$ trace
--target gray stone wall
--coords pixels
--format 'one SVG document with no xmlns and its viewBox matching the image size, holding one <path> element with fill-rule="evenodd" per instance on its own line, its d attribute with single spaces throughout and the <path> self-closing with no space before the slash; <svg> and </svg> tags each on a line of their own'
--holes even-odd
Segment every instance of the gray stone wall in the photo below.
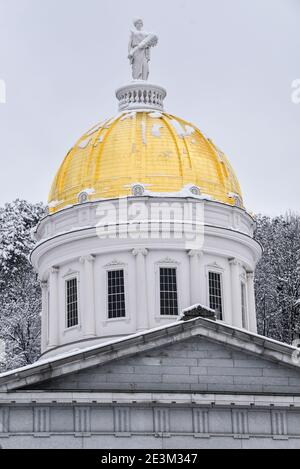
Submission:
<svg viewBox="0 0 300 469">
<path fill-rule="evenodd" d="M 300 370 L 253 354 L 240 351 L 231 345 L 223 345 L 205 338 L 193 337 L 178 343 L 137 353 L 128 358 L 118 359 L 106 364 L 39 383 L 33 387 L 10 393 L 0 393 L 0 445 L 4 448 L 141 448 L 145 449 L 212 448 L 300 448 Z"/>
<path fill-rule="evenodd" d="M 162 448 L 252 448 L 258 447 L 267 448 L 300 448 L 300 411 L 287 408 L 276 409 L 270 407 L 254 409 L 233 406 L 221 408 L 172 405 L 163 406 L 150 403 L 146 405 L 109 405 L 105 406 L 95 405 L 59 405 L 41 406 L 37 405 L 0 407 L 0 445 L 4 448 Z"/>
<path fill-rule="evenodd" d="M 220 345 L 202 338 L 193 338 L 177 344 L 143 353 L 105 365 L 53 380 L 38 385 L 38 389 L 51 390 L 90 390 L 99 391 L 103 390 L 118 391 L 166 391 L 203 392 L 266 393 L 295 394 L 300 393 L 300 370 L 281 366 L 272 361 L 267 360 L 238 351 L 228 346 Z"/>
</svg>

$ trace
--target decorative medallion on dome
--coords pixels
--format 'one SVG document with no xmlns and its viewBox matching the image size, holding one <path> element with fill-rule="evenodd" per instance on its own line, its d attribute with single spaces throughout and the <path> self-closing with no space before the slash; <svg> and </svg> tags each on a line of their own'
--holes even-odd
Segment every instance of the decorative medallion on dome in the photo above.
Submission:
<svg viewBox="0 0 300 469">
<path fill-rule="evenodd" d="M 236 193 L 229 193 L 228 196 L 232 199 L 234 200 L 234 204 L 235 206 L 240 208 L 243 207 L 243 203 L 242 199 L 240 195 Z"/>
<path fill-rule="evenodd" d="M 86 193 L 88 192 L 81 192 L 78 197 L 78 200 L 80 204 L 82 204 L 88 202 L 89 198 L 88 194 Z"/>
<path fill-rule="evenodd" d="M 196 186 L 192 186 L 190 189 L 190 191 L 193 195 L 197 196 L 201 196 L 201 192 L 200 188 Z"/>
<path fill-rule="evenodd" d="M 132 195 L 137 197 L 141 197 L 141 196 L 145 195 L 145 189 L 144 185 L 140 184 L 134 184 L 132 187 Z"/>
<path fill-rule="evenodd" d="M 90 188 L 89 188 L 82 190 L 78 195 L 78 200 L 79 204 L 83 204 L 88 202 L 90 200 L 90 196 L 94 194 L 95 192 L 95 190 Z"/>
</svg>

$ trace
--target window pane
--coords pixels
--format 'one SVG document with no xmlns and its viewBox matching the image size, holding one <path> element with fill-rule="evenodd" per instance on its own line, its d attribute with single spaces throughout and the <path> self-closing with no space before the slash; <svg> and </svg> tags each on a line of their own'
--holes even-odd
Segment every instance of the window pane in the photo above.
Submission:
<svg viewBox="0 0 300 469">
<path fill-rule="evenodd" d="M 121 318 L 126 316 L 125 297 L 125 293 L 124 270 L 117 270 L 115 271 L 110 271 L 107 273 L 108 277 L 108 315 L 109 319 Z"/>
<path fill-rule="evenodd" d="M 216 311 L 218 319 L 222 320 L 223 316 L 223 308 L 222 291 L 221 274 L 212 272 L 210 272 L 209 275 L 209 292 L 210 304 L 210 308 Z"/>
<path fill-rule="evenodd" d="M 172 268 L 160 268 L 160 305 L 161 315 L 175 316 L 178 315 L 178 304 L 177 281 L 177 273 L 176 269 Z"/>
<path fill-rule="evenodd" d="M 68 280 L 66 283 L 66 295 L 67 317 L 67 326 L 68 328 L 72 327 L 77 326 L 79 322 L 78 311 L 78 285 L 77 278 L 73 278 L 75 279 Z"/>
</svg>

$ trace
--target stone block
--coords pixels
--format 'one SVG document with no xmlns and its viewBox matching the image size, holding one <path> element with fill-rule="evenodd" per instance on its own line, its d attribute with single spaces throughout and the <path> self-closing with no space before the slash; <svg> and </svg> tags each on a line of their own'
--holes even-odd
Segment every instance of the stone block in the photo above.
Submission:
<svg viewBox="0 0 300 469">
<path fill-rule="evenodd" d="M 135 373 L 140 374 L 168 374 L 172 375 L 172 374 L 181 376 L 182 375 L 188 375 L 189 373 L 189 367 L 185 366 L 186 367 L 180 366 L 164 366 L 160 365 L 156 366 L 150 365 L 152 366 L 141 365 L 143 366 L 136 366 L 135 369 Z"/>
<path fill-rule="evenodd" d="M 216 367 L 212 368 L 208 368 L 208 374 L 211 375 L 226 376 L 230 375 L 231 376 L 258 376 L 262 377 L 263 373 L 263 370 L 259 368 L 241 368 L 231 367 L 225 368 L 219 367 Z"/>
<path fill-rule="evenodd" d="M 197 375 L 193 376 L 191 375 L 187 375 L 180 377 L 176 375 L 168 375 L 166 374 L 162 376 L 162 379 L 163 383 L 180 383 L 181 382 L 185 384 L 188 383 L 198 383 L 198 377 Z"/>
</svg>

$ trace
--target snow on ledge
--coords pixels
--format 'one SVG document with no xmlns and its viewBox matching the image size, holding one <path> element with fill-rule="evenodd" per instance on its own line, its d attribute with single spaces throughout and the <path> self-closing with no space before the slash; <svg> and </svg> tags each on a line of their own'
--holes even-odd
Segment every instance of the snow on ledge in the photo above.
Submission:
<svg viewBox="0 0 300 469">
<path fill-rule="evenodd" d="M 208 311 L 214 313 L 212 314 L 216 314 L 215 310 L 212 309 L 204 305 L 198 304 L 196 304 L 183 310 L 181 314 L 179 316 L 179 321 L 183 318 L 185 317 L 186 313 L 188 313 L 195 310 L 199 308 L 201 308 Z"/>
</svg>

